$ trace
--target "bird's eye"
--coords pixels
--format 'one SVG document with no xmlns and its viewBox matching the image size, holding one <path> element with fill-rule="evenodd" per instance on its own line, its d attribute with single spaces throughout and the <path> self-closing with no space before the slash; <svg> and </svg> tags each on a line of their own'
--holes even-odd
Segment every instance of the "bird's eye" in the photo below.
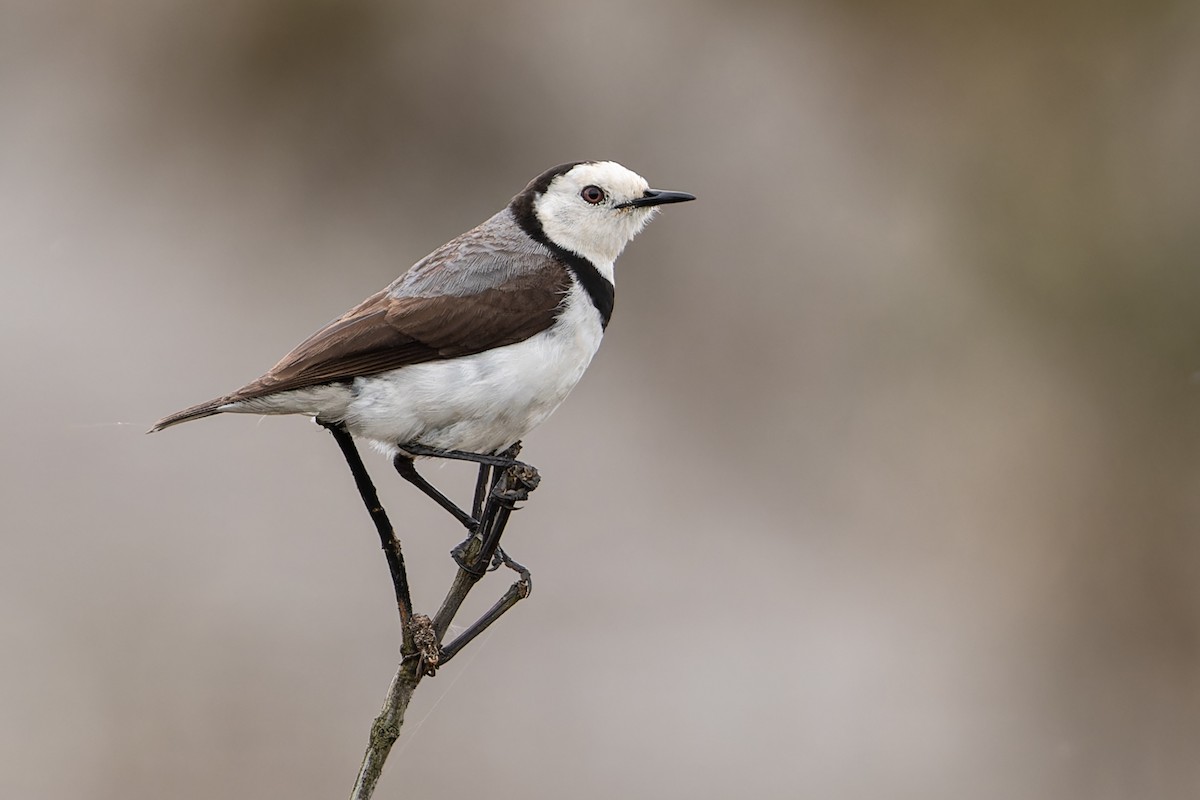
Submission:
<svg viewBox="0 0 1200 800">
<path fill-rule="evenodd" d="M 581 197 L 588 203 L 593 205 L 598 204 L 604 200 L 606 196 L 605 192 L 600 188 L 590 184 L 581 191 Z"/>
</svg>

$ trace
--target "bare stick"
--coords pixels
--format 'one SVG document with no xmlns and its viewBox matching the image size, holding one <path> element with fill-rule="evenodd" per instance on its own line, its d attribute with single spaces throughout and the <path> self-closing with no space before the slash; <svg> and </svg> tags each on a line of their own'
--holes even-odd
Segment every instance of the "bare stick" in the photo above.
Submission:
<svg viewBox="0 0 1200 800">
<path fill-rule="evenodd" d="M 444 649 L 440 646 L 446 632 L 469 592 L 485 573 L 500 544 L 500 540 L 516 502 L 526 499 L 539 482 L 536 470 L 522 463 L 504 469 L 492 482 L 482 470 L 477 483 L 475 507 L 482 505 L 477 532 L 462 549 L 462 561 L 435 621 L 424 615 L 412 615 L 409 602 L 407 618 L 401 603 L 401 613 L 404 635 L 403 657 L 389 688 L 383 708 L 372 725 L 369 741 L 350 800 L 370 800 L 389 754 L 400 733 L 406 711 L 416 687 L 424 676 L 435 674 L 437 668 L 451 658 L 530 592 L 529 571 L 521 569 L 521 577 L 493 607 Z M 347 453 L 347 458 L 365 501 L 382 534 L 379 520 L 387 521 L 372 487 L 369 501 L 355 465 Z M 357 465 L 368 486 L 370 481 L 358 458 Z M 491 490 L 484 495 L 479 486 L 489 484 Z"/>
<path fill-rule="evenodd" d="M 392 680 L 382 711 L 372 724 L 368 745 L 351 796 L 351 800 L 370 800 L 381 774 L 384 764 L 403 726 L 406 711 L 415 690 L 422 677 L 422 671 L 417 668 L 416 659 L 403 662 Z"/>
</svg>

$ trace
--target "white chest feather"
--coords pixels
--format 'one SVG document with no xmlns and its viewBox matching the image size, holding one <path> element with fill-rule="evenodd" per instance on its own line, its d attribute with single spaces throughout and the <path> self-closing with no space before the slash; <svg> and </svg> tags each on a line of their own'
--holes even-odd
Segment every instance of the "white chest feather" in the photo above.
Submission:
<svg viewBox="0 0 1200 800">
<path fill-rule="evenodd" d="M 466 357 L 409 366 L 394 371 L 354 380 L 344 418 L 350 432 L 393 450 L 397 444 L 415 443 L 430 447 L 492 453 L 514 443 L 549 416 L 560 405 L 581 378 L 603 338 L 599 315 L 580 286 L 572 285 L 563 313 L 550 328 L 518 343 Z"/>
</svg>

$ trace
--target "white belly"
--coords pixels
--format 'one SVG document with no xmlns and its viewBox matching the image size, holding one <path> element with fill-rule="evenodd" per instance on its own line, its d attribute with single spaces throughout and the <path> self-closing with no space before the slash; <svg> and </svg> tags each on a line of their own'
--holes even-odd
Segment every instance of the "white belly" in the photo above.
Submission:
<svg viewBox="0 0 1200 800">
<path fill-rule="evenodd" d="M 322 412 L 321 417 L 342 418 L 352 433 L 394 452 L 395 446 L 410 443 L 437 448 L 489 453 L 508 447 L 546 419 L 564 400 L 583 375 L 603 337 L 598 312 L 578 285 L 572 287 L 566 309 L 552 327 L 522 342 L 470 356 L 415 365 L 356 380 L 343 398 L 349 401 L 333 416 Z"/>
</svg>

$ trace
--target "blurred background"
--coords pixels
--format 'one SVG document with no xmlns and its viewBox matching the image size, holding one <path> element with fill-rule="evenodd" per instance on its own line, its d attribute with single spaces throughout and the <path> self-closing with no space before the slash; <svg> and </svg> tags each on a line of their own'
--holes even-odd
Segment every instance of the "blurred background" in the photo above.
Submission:
<svg viewBox="0 0 1200 800">
<path fill-rule="evenodd" d="M 566 160 L 611 158 L 699 202 L 667 208 L 619 261 L 617 310 L 600 354 L 574 396 L 525 445 L 544 482 L 506 535 L 506 549 L 534 569 L 535 594 L 418 693 L 377 797 L 1192 798 L 1200 795 L 1200 270 L 1200 7 L 1194 3 L 772 2 L 379 2 L 319 0 L 8 2 L 0 13 L 0 355 L 5 423 L 0 438 L 0 796 L 28 798 L 344 797 L 396 662 L 398 639 L 389 581 L 374 533 L 331 437 L 302 418 L 223 417 L 144 437 L 154 419 L 252 380 L 307 334 L 387 283 L 423 254 L 492 214 L 543 169 Z M 407 552 L 419 610 L 433 611 L 451 577 L 455 523 L 368 457 Z M 461 499 L 470 494 L 471 470 L 449 465 L 427 473 Z M 477 590 L 477 611 L 509 585 L 495 576 Z"/>
</svg>

